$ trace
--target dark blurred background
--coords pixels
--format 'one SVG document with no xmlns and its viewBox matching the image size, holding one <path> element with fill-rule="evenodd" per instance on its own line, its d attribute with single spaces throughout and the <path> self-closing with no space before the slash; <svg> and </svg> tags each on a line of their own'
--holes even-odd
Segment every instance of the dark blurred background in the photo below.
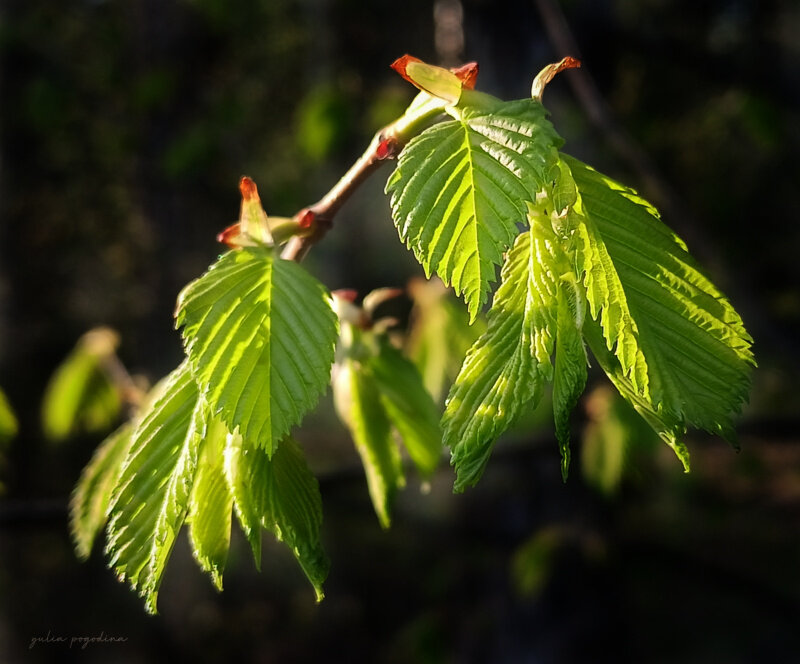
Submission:
<svg viewBox="0 0 800 664">
<path fill-rule="evenodd" d="M 0 384 L 17 414 L 21 430 L 5 454 L 0 501 L 0 662 L 175 662 L 731 662 L 800 661 L 800 268 L 800 5 L 792 0 L 595 0 L 368 2 L 354 0 L 4 1 L 0 9 Z M 478 88 L 504 98 L 526 97 L 536 71 L 562 56 L 565 45 L 584 61 L 583 74 L 563 73 L 546 89 L 545 100 L 568 151 L 640 190 L 657 205 L 746 319 L 759 363 L 749 404 L 740 420 L 741 453 L 709 435 L 689 434 L 694 472 L 685 476 L 666 446 L 632 456 L 619 483 L 601 492 L 580 474 L 581 443 L 569 482 L 561 484 L 556 446 L 547 423 L 522 429 L 497 448 L 480 485 L 462 496 L 451 496 L 453 475 L 445 462 L 425 494 L 413 479 L 399 501 L 392 530 L 380 531 L 350 442 L 325 403 L 300 436 L 321 479 L 325 513 L 324 538 L 333 566 L 321 606 L 283 546 L 267 546 L 261 574 L 255 573 L 244 538 L 234 535 L 223 595 L 215 594 L 181 538 L 165 575 L 158 618 L 145 616 L 141 601 L 106 570 L 100 550 L 84 565 L 72 553 L 65 516 L 69 493 L 102 435 L 80 436 L 58 447 L 44 442 L 39 416 L 42 394 L 53 371 L 85 331 L 101 323 L 120 331 L 120 356 L 129 369 L 154 381 L 178 364 L 182 351 L 171 321 L 176 293 L 221 253 L 214 235 L 238 217 L 238 177 L 254 177 L 268 213 L 287 216 L 318 199 L 361 152 L 376 129 L 397 116 L 414 94 L 387 66 L 406 51 L 433 63 L 480 62 Z M 402 285 L 422 271 L 397 240 L 382 190 L 388 166 L 344 208 L 334 229 L 309 257 L 308 266 L 332 288 Z M 122 636 L 128 641 L 79 649 L 59 643 L 28 645 L 49 632 L 52 636 Z M 576 436 L 592 414 L 583 404 L 575 415 Z"/>
</svg>

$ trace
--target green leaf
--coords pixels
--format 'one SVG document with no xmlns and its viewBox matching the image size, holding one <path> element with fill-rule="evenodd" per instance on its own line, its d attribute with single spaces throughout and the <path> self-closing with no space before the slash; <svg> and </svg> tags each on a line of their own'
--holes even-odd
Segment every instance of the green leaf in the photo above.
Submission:
<svg viewBox="0 0 800 664">
<path fill-rule="evenodd" d="M 428 476 L 434 471 L 441 457 L 442 449 L 442 435 L 439 423 L 440 417 L 437 407 L 423 385 L 421 377 L 416 367 L 383 337 L 379 341 L 379 353 L 369 360 L 369 366 L 378 388 L 380 400 L 391 423 L 400 435 L 409 454 L 421 474 Z"/>
<path fill-rule="evenodd" d="M 619 365 L 611 368 L 615 384 L 624 383 L 623 396 L 632 391 L 645 401 L 638 408 L 663 436 L 671 440 L 688 424 L 728 438 L 733 437 L 732 416 L 739 411 L 749 389 L 751 366 L 755 364 L 750 347 L 752 342 L 739 316 L 724 296 L 700 270 L 680 239 L 661 222 L 655 209 L 631 190 L 572 158 L 565 156 L 581 194 L 581 211 L 589 229 L 591 249 L 595 256 L 605 253 L 601 261 L 603 273 L 611 279 L 600 285 L 593 281 L 591 260 L 585 281 L 592 317 L 597 318 L 598 304 L 601 311 L 618 303 L 623 316 L 600 314 L 607 349 L 614 335 L 613 328 L 625 324 L 625 307 L 634 323 L 624 339 L 618 337 L 615 355 Z M 637 355 L 641 352 L 642 363 L 632 359 L 634 348 Z M 592 343 L 593 353 L 599 354 L 596 337 Z M 613 278 L 617 285 L 613 290 L 607 286 Z M 628 344 L 632 351 L 619 349 Z M 600 362 L 611 364 L 607 357 Z M 646 370 L 646 381 L 640 376 Z"/>
<path fill-rule="evenodd" d="M 13 410 L 8 401 L 4 392 L 0 388 L 0 449 L 2 449 L 9 441 L 15 437 L 18 431 L 18 422 Z"/>
<path fill-rule="evenodd" d="M 391 424 L 385 411 L 376 381 L 359 361 L 347 358 L 337 367 L 334 383 L 334 398 L 337 412 L 350 431 L 366 473 L 369 491 L 374 508 L 382 527 L 388 528 L 391 522 L 391 505 L 396 493 L 405 483 L 399 451 L 393 439 Z"/>
<path fill-rule="evenodd" d="M 264 450 L 248 443 L 237 434 L 228 435 L 228 447 L 226 451 L 226 474 L 234 497 L 236 513 L 245 532 L 253 547 L 257 567 L 260 567 L 260 528 L 266 528 L 290 548 L 315 590 L 318 602 L 324 598 L 322 586 L 329 569 L 329 563 L 321 544 L 322 503 L 317 480 L 308 468 L 302 450 L 294 440 L 288 437 L 283 440 L 271 459 Z"/>
<path fill-rule="evenodd" d="M 587 376 L 587 361 L 579 326 L 582 326 L 582 318 L 579 314 L 579 300 L 582 295 L 573 288 L 560 288 L 558 292 L 557 337 L 555 348 L 555 354 L 553 392 L 553 402 L 555 430 L 562 457 L 562 478 L 566 481 L 570 460 L 570 449 L 569 444 L 570 436 L 569 417 L 585 387 Z M 574 286 L 574 275 L 561 278 Z"/>
<path fill-rule="evenodd" d="M 297 264 L 277 258 L 269 249 L 245 248 L 225 254 L 201 277 L 187 286 L 180 295 L 176 315 L 195 377 L 212 407 L 231 431 L 237 429 L 246 440 L 252 441 L 272 455 L 281 439 L 313 408 L 329 383 L 337 332 L 337 319 L 331 307 L 329 295 L 322 285 Z"/>
<path fill-rule="evenodd" d="M 485 301 L 504 251 L 514 242 L 518 225 L 526 220 L 526 201 L 534 202 L 536 193 L 544 186 L 549 170 L 557 158 L 556 147 L 560 143 L 539 102 L 529 99 L 512 102 L 497 102 L 491 110 L 467 107 L 457 110 L 457 119 L 435 125 L 411 140 L 400 155 L 396 169 L 387 182 L 386 191 L 391 194 L 393 217 L 401 239 L 415 254 L 429 276 L 434 271 L 448 285 L 452 284 L 457 294 L 463 294 L 472 321 Z"/>
<path fill-rule="evenodd" d="M 88 559 L 96 535 L 107 521 L 112 492 L 117 484 L 122 466 L 132 442 L 133 424 L 128 422 L 112 434 L 96 449 L 90 461 L 84 469 L 70 501 L 70 527 L 78 556 L 82 559 Z"/>
<path fill-rule="evenodd" d="M 200 445 L 204 435 L 208 406 L 199 396 L 188 362 L 184 363 L 172 373 L 163 388 L 163 394 L 142 417 L 134 432 L 130 449 L 122 466 L 118 484 L 112 496 L 109 517 L 106 553 L 120 580 L 126 580 L 144 597 L 147 611 L 156 614 L 158 590 L 166 563 L 185 518 Z"/>
<path fill-rule="evenodd" d="M 216 418 L 211 418 L 208 423 L 189 500 L 188 517 L 190 539 L 194 555 L 203 570 L 209 573 L 218 590 L 222 591 L 222 574 L 226 564 L 230 541 L 233 498 L 224 470 L 224 454 L 228 432 L 224 424 Z"/>
<path fill-rule="evenodd" d="M 117 342 L 116 333 L 101 327 L 84 335 L 70 354 L 56 370 L 48 383 L 42 405 L 42 425 L 46 438 L 58 443 L 81 430 L 92 432 L 107 430 L 113 425 L 121 410 L 121 400 L 118 391 L 102 367 L 103 358 L 113 355 Z"/>
<path fill-rule="evenodd" d="M 649 454 L 658 444 L 658 438 L 652 428 L 635 411 L 611 385 L 599 385 L 586 397 L 586 408 L 588 415 L 588 421 L 584 430 L 581 459 L 583 475 L 587 482 L 608 496 L 619 489 L 625 469 L 634 453 L 638 450 Z"/>
<path fill-rule="evenodd" d="M 558 279 L 555 261 L 552 255 L 553 236 L 544 223 L 534 223 L 532 228 L 518 237 L 502 269 L 502 282 L 495 295 L 492 307 L 488 315 L 488 329 L 471 348 L 450 393 L 442 422 L 445 442 L 451 449 L 451 463 L 458 469 L 454 490 L 461 491 L 468 485 L 474 485 L 480 478 L 496 439 L 515 422 L 524 406 L 535 407 L 541 396 L 543 383 L 553 375 L 550 357 L 553 350 L 557 304 L 556 298 Z"/>
<path fill-rule="evenodd" d="M 227 483 L 234 500 L 234 507 L 240 526 L 252 548 L 256 568 L 260 571 L 262 546 L 261 537 L 261 516 L 264 512 L 266 484 L 263 478 L 267 473 L 269 458 L 264 451 L 254 445 L 246 444 L 240 435 L 228 433 L 224 458 L 224 471 Z"/>
</svg>

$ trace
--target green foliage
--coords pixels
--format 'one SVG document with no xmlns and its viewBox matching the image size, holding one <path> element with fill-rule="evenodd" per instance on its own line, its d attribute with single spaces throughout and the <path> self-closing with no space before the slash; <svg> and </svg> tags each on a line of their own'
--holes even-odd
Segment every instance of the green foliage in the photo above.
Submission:
<svg viewBox="0 0 800 664">
<path fill-rule="evenodd" d="M 119 391 L 112 381 L 105 364 L 113 357 L 118 341 L 116 333 L 106 328 L 98 328 L 85 334 L 70 354 L 54 373 L 47 386 L 42 406 L 42 424 L 46 437 L 55 442 L 60 442 L 79 431 L 100 432 L 108 430 L 119 417 L 121 402 Z"/>
<path fill-rule="evenodd" d="M 748 392 L 752 342 L 735 310 L 689 256 L 685 244 L 662 223 L 655 209 L 631 190 L 566 155 L 540 101 L 543 88 L 558 71 L 576 64 L 571 58 L 546 68 L 534 82 L 534 99 L 505 102 L 471 90 L 477 68 L 471 66 L 454 73 L 404 57 L 393 66 L 422 90 L 403 115 L 377 136 L 368 152 L 323 201 L 291 218 L 266 217 L 252 179 L 243 177 L 241 221 L 220 236 L 232 249 L 180 293 L 175 315 L 188 359 L 154 390 L 140 414 L 103 443 L 84 472 L 72 500 L 72 529 L 79 555 L 87 556 L 96 533 L 107 522 L 106 550 L 112 567 L 144 597 L 147 609 L 154 613 L 163 572 L 179 530 L 187 522 L 194 557 L 221 590 L 234 512 L 260 566 L 263 529 L 288 545 L 321 600 L 329 565 L 320 540 L 322 509 L 319 487 L 290 431 L 314 408 L 333 375 L 334 403 L 362 459 L 375 512 L 384 528 L 390 524 L 393 498 L 406 481 L 402 448 L 424 478 L 434 471 L 444 442 L 451 450 L 456 492 L 478 482 L 498 438 L 539 402 L 551 380 L 553 413 L 565 479 L 570 461 L 570 415 L 587 383 L 588 349 L 625 400 L 673 448 L 688 470 L 688 452 L 679 438 L 690 425 L 732 438 L 732 420 Z M 324 223 L 366 171 L 405 144 L 386 187 L 400 238 L 412 250 L 428 275 L 435 273 L 465 299 L 470 324 L 478 319 L 500 265 L 500 280 L 485 321 L 470 328 L 442 297 L 417 287 L 416 329 L 409 342 L 425 377 L 388 339 L 389 320 L 372 320 L 373 309 L 396 292 L 384 288 L 368 295 L 360 309 L 344 291 L 334 298 L 296 262 L 322 234 Z M 606 488 L 618 481 L 625 443 L 610 447 L 610 437 L 595 427 L 596 473 L 596 483 Z M 51 431 L 71 431 L 87 391 L 66 394 Z M 517 567 L 545 569 L 554 541 L 532 542 Z M 88 386 L 99 359 L 74 360 L 70 382 Z M 284 252 L 294 260 L 279 258 L 278 246 L 295 234 L 310 240 L 302 250 Z M 455 373 L 442 418 L 425 385 L 438 394 Z M 531 593 L 541 586 L 541 574 L 519 581 Z M 456 374 L 453 357 L 467 353 Z"/>
<path fill-rule="evenodd" d="M 269 248 L 247 248 L 225 254 L 201 277 L 186 287 L 179 297 L 176 316 L 198 384 L 230 430 L 238 430 L 243 437 L 254 442 L 271 456 L 281 440 L 317 402 L 329 382 L 337 330 L 337 321 L 324 288 L 297 264 L 277 258 Z"/>
<path fill-rule="evenodd" d="M 653 430 L 619 394 L 610 385 L 600 385 L 591 391 L 586 397 L 586 408 L 589 418 L 582 437 L 581 471 L 587 482 L 603 493 L 608 495 L 617 491 L 636 451 L 650 451 L 659 439 Z"/>
<path fill-rule="evenodd" d="M 336 410 L 340 418 L 350 431 L 364 467 L 372 503 L 382 526 L 387 529 L 391 522 L 391 508 L 396 492 L 405 485 L 401 454 L 396 438 L 401 439 L 409 456 L 423 477 L 429 477 L 438 463 L 442 452 L 438 409 L 427 391 L 415 366 L 390 344 L 385 334 L 370 329 L 371 323 L 362 311 L 348 302 L 338 300 L 342 330 L 333 385 Z"/>
</svg>

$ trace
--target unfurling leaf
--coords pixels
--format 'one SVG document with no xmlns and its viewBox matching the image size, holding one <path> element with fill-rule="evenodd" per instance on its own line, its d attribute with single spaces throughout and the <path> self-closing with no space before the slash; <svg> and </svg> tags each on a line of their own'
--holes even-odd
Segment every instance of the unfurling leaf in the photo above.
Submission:
<svg viewBox="0 0 800 664">
<path fill-rule="evenodd" d="M 376 385 L 361 369 L 354 360 L 346 360 L 337 369 L 334 385 L 335 405 L 340 418 L 347 426 L 350 431 L 365 470 L 370 496 L 376 513 L 382 526 L 387 529 L 391 522 L 391 508 L 396 491 L 405 484 L 400 455 L 392 437 L 391 425 L 380 401 Z"/>
<path fill-rule="evenodd" d="M 181 330 L 194 375 L 211 406 L 231 432 L 237 429 L 245 439 L 273 454 L 279 442 L 317 402 L 328 385 L 337 333 L 337 320 L 330 304 L 330 296 L 321 284 L 297 264 L 275 257 L 271 249 L 245 248 L 225 254 L 201 277 L 187 286 L 180 295 L 176 313 L 176 324 Z"/>
</svg>

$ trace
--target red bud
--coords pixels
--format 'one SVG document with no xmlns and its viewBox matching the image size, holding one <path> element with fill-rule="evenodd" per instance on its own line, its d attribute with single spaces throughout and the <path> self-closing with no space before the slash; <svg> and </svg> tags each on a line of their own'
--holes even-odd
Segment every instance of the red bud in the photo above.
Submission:
<svg viewBox="0 0 800 664">
<path fill-rule="evenodd" d="M 240 223 L 238 222 L 225 229 L 217 235 L 217 241 L 224 244 L 232 249 L 237 248 L 241 246 L 239 239 L 241 236 L 241 230 Z"/>
<path fill-rule="evenodd" d="M 376 156 L 378 160 L 384 160 L 388 158 L 393 158 L 397 152 L 397 141 L 395 137 L 391 136 L 380 141 L 376 150 Z"/>
<path fill-rule="evenodd" d="M 244 200 L 245 201 L 258 200 L 259 198 L 256 184 L 252 179 L 244 175 L 240 180 L 239 186 L 241 194 Z"/>
<path fill-rule="evenodd" d="M 309 209 L 305 209 L 299 213 L 296 217 L 298 225 L 301 229 L 307 229 L 311 228 L 314 224 L 316 220 L 316 215 L 313 211 Z"/>
<path fill-rule="evenodd" d="M 450 69 L 461 81 L 465 89 L 474 89 L 476 82 L 479 68 L 477 62 L 472 62 L 464 64 L 460 67 Z"/>
</svg>

